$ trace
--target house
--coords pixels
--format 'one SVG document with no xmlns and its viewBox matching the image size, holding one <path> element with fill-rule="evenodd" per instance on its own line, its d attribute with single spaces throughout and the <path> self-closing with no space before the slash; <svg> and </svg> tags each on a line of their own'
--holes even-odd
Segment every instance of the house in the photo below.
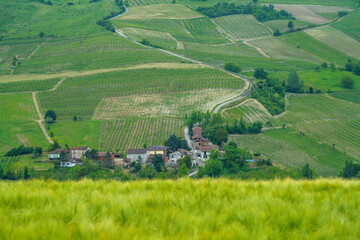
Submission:
<svg viewBox="0 0 360 240">
<path fill-rule="evenodd" d="M 216 145 L 207 145 L 209 146 L 204 146 L 196 150 L 196 154 L 197 158 L 203 161 L 206 161 L 209 157 L 210 152 L 215 149 L 217 149 L 220 147 Z"/>
<path fill-rule="evenodd" d="M 70 159 L 67 161 L 61 161 L 60 163 L 60 167 L 75 167 L 77 165 L 81 165 L 81 161 L 79 160 L 74 159 Z"/>
<path fill-rule="evenodd" d="M 71 150 L 71 158 L 76 159 L 83 159 L 81 158 L 85 157 L 85 153 L 86 151 L 90 151 L 90 148 L 88 147 L 73 147 Z"/>
<path fill-rule="evenodd" d="M 193 135 L 192 140 L 193 141 L 195 145 L 195 149 L 199 149 L 204 146 L 208 146 L 210 143 L 211 142 L 207 139 L 203 137 L 202 133 L 203 129 L 201 127 L 197 126 L 196 126 L 191 130 L 193 131 Z"/>
<path fill-rule="evenodd" d="M 152 147 L 148 147 L 148 155 L 154 155 L 156 154 L 165 155 L 167 156 L 169 151 L 169 147 L 167 146 L 150 146 Z"/>
<path fill-rule="evenodd" d="M 58 160 L 60 159 L 60 155 L 63 150 L 66 154 L 69 154 L 70 152 L 69 150 L 58 148 L 60 149 L 57 149 L 48 153 L 48 156 L 49 160 Z"/>
<path fill-rule="evenodd" d="M 142 163 L 146 163 L 146 161 L 148 157 L 148 153 L 147 149 L 128 149 L 127 152 L 127 158 L 131 160 L 131 162 L 133 162 L 137 160 L 139 156 L 141 157 L 142 161 Z"/>
<path fill-rule="evenodd" d="M 177 161 L 185 157 L 186 156 L 190 156 L 191 158 L 192 153 L 188 151 L 183 149 L 180 149 L 177 151 L 169 154 L 169 160 L 168 164 L 173 166 L 177 166 Z"/>
</svg>

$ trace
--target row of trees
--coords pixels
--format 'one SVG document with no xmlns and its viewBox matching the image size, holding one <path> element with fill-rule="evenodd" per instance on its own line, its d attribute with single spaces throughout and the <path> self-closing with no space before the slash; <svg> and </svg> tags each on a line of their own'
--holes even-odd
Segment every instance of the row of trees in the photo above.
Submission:
<svg viewBox="0 0 360 240">
<path fill-rule="evenodd" d="M 294 19 L 292 15 L 285 10 L 277 11 L 273 5 L 263 5 L 255 3 L 251 3 L 244 5 L 237 5 L 234 3 L 229 3 L 223 2 L 225 3 L 219 3 L 211 7 L 198 7 L 196 10 L 206 15 L 211 18 L 237 14 L 250 14 L 254 16 L 258 21 L 262 22 L 274 20 L 287 19 Z"/>
<path fill-rule="evenodd" d="M 40 156 L 41 155 L 43 151 L 41 147 L 27 147 L 23 145 L 18 146 L 20 147 L 14 148 L 5 153 L 5 157 L 16 156 L 28 154 L 32 153 L 36 154 Z"/>
<path fill-rule="evenodd" d="M 261 133 L 263 125 L 261 122 L 257 121 L 253 123 L 246 123 L 243 118 L 241 118 L 237 121 L 233 121 L 235 122 L 231 125 L 230 124 L 226 124 L 226 129 L 229 134 L 254 134 Z"/>
<path fill-rule="evenodd" d="M 351 72 L 355 75 L 356 75 L 360 76 L 360 62 L 355 62 L 351 59 L 349 57 L 348 61 L 345 66 L 345 71 L 347 71 Z"/>
</svg>

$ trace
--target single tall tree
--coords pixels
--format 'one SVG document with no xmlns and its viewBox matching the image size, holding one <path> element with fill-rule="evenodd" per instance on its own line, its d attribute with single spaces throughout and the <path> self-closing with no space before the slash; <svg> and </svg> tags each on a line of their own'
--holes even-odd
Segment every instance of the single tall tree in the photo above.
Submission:
<svg viewBox="0 0 360 240">
<path fill-rule="evenodd" d="M 288 79 L 286 87 L 286 91 L 288 92 L 299 93 L 303 92 L 304 83 L 303 79 L 302 81 L 296 71 L 289 72 Z"/>
<path fill-rule="evenodd" d="M 294 28 L 294 24 L 293 21 L 289 21 L 288 26 L 288 27 L 292 32 Z"/>
</svg>

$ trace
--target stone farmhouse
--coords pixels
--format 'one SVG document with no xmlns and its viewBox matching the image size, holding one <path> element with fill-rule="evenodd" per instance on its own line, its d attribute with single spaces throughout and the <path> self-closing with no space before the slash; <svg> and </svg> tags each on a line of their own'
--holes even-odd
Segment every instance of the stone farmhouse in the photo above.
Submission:
<svg viewBox="0 0 360 240">
<path fill-rule="evenodd" d="M 197 158 L 203 161 L 205 161 L 208 159 L 210 151 L 220 148 L 218 147 L 220 146 L 212 144 L 208 139 L 203 137 L 202 133 L 203 129 L 201 127 L 197 126 L 196 126 L 192 129 L 193 131 L 193 136 L 192 141 L 194 142 L 195 148 L 195 154 Z"/>
<path fill-rule="evenodd" d="M 142 161 L 143 164 L 150 163 L 152 162 L 150 161 L 154 158 L 155 154 L 162 155 L 162 156 L 166 164 L 168 161 L 169 147 L 165 146 L 152 146 L 145 149 L 128 149 L 127 152 L 127 158 L 131 160 L 131 162 L 133 162 L 137 160 L 139 156 L 141 157 Z"/>
<path fill-rule="evenodd" d="M 90 148 L 88 147 L 73 147 L 71 150 L 71 158 L 76 159 L 81 159 L 85 156 L 85 152 L 88 151 L 90 151 Z"/>
</svg>

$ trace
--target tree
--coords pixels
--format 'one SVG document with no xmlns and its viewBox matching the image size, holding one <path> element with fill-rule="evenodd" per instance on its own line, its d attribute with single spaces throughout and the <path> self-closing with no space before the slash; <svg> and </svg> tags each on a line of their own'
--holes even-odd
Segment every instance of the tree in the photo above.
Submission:
<svg viewBox="0 0 360 240">
<path fill-rule="evenodd" d="M 26 180 L 30 178 L 30 176 L 28 172 L 28 168 L 26 165 L 24 168 L 24 179 Z"/>
<path fill-rule="evenodd" d="M 267 79 L 268 75 L 268 73 L 262 68 L 256 68 L 254 73 L 254 77 L 257 79 Z"/>
<path fill-rule="evenodd" d="M 42 147 L 35 147 L 34 153 L 40 155 L 42 155 L 43 149 L 42 151 Z"/>
<path fill-rule="evenodd" d="M 253 0 L 253 3 L 256 4 L 257 4 L 258 0 Z"/>
<path fill-rule="evenodd" d="M 141 178 L 148 179 L 153 179 L 156 175 L 156 171 L 153 166 L 150 165 L 146 165 L 142 171 L 141 170 L 138 176 Z"/>
<path fill-rule="evenodd" d="M 139 155 L 137 159 L 133 164 L 133 172 L 135 173 L 140 171 L 142 167 L 141 162 L 142 164 L 142 159 L 140 155 Z"/>
<path fill-rule="evenodd" d="M 345 164 L 345 166 L 342 172 L 342 177 L 347 178 L 353 178 L 357 176 L 357 174 L 360 170 L 360 166 L 355 165 L 352 161 L 346 161 Z"/>
<path fill-rule="evenodd" d="M 239 66 L 232 62 L 228 62 L 226 63 L 225 64 L 225 70 L 232 72 L 239 73 L 241 70 L 240 66 Z"/>
<path fill-rule="evenodd" d="M 45 34 L 44 32 L 40 32 L 39 35 L 40 38 L 42 38 L 46 35 Z"/>
<path fill-rule="evenodd" d="M 346 75 L 342 77 L 341 84 L 342 87 L 347 88 L 349 89 L 354 88 L 354 80 L 349 76 Z"/>
<path fill-rule="evenodd" d="M 73 119 L 75 121 L 77 121 L 77 116 L 74 116 Z"/>
<path fill-rule="evenodd" d="M 331 71 L 333 71 L 333 73 L 336 69 L 336 67 L 334 63 L 331 63 L 330 66 Z"/>
<path fill-rule="evenodd" d="M 205 162 L 204 173 L 206 175 L 210 177 L 220 177 L 223 173 L 223 164 L 221 160 L 216 158 L 217 159 L 213 159 L 211 158 Z"/>
<path fill-rule="evenodd" d="M 289 21 L 288 26 L 288 28 L 292 31 L 293 31 L 294 25 L 295 24 L 291 21 Z"/>
<path fill-rule="evenodd" d="M 49 151 L 47 152 L 50 152 L 57 149 L 61 148 L 61 147 L 57 141 L 55 139 L 54 143 L 49 146 L 47 150 Z"/>
<path fill-rule="evenodd" d="M 311 169 L 309 164 L 307 163 L 302 167 L 301 171 L 302 175 L 303 178 L 312 179 L 313 177 L 313 170 Z"/>
<path fill-rule="evenodd" d="M 45 120 L 46 123 L 50 124 L 54 122 L 54 119 L 50 117 L 47 117 Z"/>
<path fill-rule="evenodd" d="M 188 168 L 185 163 L 182 163 L 179 169 L 179 176 L 182 177 L 188 176 L 189 169 Z"/>
<path fill-rule="evenodd" d="M 45 119 L 49 117 L 51 117 L 53 120 L 54 122 L 56 120 L 57 116 L 54 110 L 48 110 L 45 114 Z"/>
<path fill-rule="evenodd" d="M 172 0 L 172 4 L 176 4 L 176 0 Z"/>
<path fill-rule="evenodd" d="M 164 164 L 164 160 L 162 156 L 163 155 L 155 154 L 154 158 L 152 160 L 152 164 L 155 169 L 157 172 L 161 172 L 165 166 Z"/>
<path fill-rule="evenodd" d="M 286 87 L 286 91 L 288 92 L 299 93 L 303 92 L 304 82 L 304 81 L 300 79 L 296 71 L 289 72 L 288 79 Z"/>
<path fill-rule="evenodd" d="M 105 154 L 105 158 L 102 162 L 103 167 L 108 168 L 113 168 L 115 163 L 110 152 L 108 152 Z"/>
<path fill-rule="evenodd" d="M 187 155 L 183 158 L 178 160 L 179 167 L 180 166 L 183 164 L 185 164 L 188 169 L 189 167 L 189 170 L 192 166 L 192 161 L 190 156 Z"/>
<path fill-rule="evenodd" d="M 323 62 L 321 65 L 322 68 L 327 69 L 328 65 L 327 62 Z"/>
<path fill-rule="evenodd" d="M 320 70 L 320 66 L 317 66 L 313 69 L 317 72 L 321 71 Z"/>
<path fill-rule="evenodd" d="M 173 152 L 178 150 L 180 146 L 180 144 L 177 137 L 175 137 L 177 136 L 173 134 L 171 135 L 170 136 L 167 143 L 171 151 L 173 151 Z"/>
<path fill-rule="evenodd" d="M 281 34 L 282 33 L 278 30 L 280 29 L 276 29 L 273 34 L 275 36 L 280 36 Z"/>
<path fill-rule="evenodd" d="M 0 165 L 0 179 L 3 179 L 4 177 L 4 171 L 2 165 Z"/>
</svg>

